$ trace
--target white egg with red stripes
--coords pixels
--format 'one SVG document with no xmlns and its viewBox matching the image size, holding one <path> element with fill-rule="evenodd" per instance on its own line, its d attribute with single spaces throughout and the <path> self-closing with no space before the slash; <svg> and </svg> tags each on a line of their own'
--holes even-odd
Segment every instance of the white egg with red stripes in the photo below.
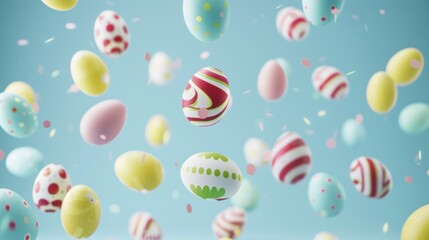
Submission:
<svg viewBox="0 0 429 240">
<path fill-rule="evenodd" d="M 231 207 L 219 213 L 216 217 L 212 224 L 212 230 L 216 238 L 229 238 L 233 239 L 238 237 L 241 235 L 244 226 L 246 222 L 246 211 L 241 208 L 237 207 Z"/>
<path fill-rule="evenodd" d="M 294 42 L 304 40 L 309 35 L 310 29 L 310 24 L 307 20 L 303 12 L 297 8 L 291 7 L 285 7 L 280 10 L 277 14 L 276 19 L 276 24 L 278 32 L 287 40 Z"/>
<path fill-rule="evenodd" d="M 321 94 L 324 98 L 329 99 L 339 99 L 343 98 L 347 96 L 349 92 L 349 83 L 347 78 L 341 71 L 334 67 L 325 65 L 319 67 L 315 69 L 312 75 L 312 83 L 315 90 Z"/>
<path fill-rule="evenodd" d="M 136 212 L 130 217 L 129 224 L 129 233 L 132 237 L 135 240 L 161 240 L 162 238 L 162 231 L 160 227 L 156 221 L 149 213 L 143 212 Z"/>
</svg>

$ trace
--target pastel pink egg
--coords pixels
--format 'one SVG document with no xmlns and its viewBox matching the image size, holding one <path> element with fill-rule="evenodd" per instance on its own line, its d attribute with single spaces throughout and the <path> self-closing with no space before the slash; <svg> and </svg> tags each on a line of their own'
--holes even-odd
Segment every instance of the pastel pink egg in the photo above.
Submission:
<svg viewBox="0 0 429 240">
<path fill-rule="evenodd" d="M 265 63 L 261 70 L 260 70 L 258 78 L 257 87 L 259 93 L 262 98 L 267 101 L 272 101 L 280 99 L 284 95 L 286 91 L 287 86 L 287 82 L 286 75 L 282 67 L 277 60 L 270 60 Z"/>
</svg>

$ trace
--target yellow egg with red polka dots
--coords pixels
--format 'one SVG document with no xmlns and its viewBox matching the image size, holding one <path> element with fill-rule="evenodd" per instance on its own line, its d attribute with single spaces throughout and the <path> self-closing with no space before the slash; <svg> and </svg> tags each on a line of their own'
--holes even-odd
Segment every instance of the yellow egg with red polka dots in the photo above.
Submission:
<svg viewBox="0 0 429 240">
<path fill-rule="evenodd" d="M 78 2 L 78 0 L 42 0 L 43 3 L 50 8 L 59 11 L 66 11 L 70 10 L 75 7 Z"/>
</svg>

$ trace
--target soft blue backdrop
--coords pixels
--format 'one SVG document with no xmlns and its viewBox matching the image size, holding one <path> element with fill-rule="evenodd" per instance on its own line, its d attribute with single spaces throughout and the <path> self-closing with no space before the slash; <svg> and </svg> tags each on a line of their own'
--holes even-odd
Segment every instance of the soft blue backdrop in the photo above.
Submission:
<svg viewBox="0 0 429 240">
<path fill-rule="evenodd" d="M 243 153 L 243 144 L 248 137 L 259 137 L 272 145 L 286 123 L 288 129 L 301 133 L 314 153 L 311 174 L 322 171 L 331 174 L 341 181 L 345 188 L 347 197 L 343 213 L 332 219 L 323 219 L 314 213 L 307 200 L 308 177 L 296 186 L 286 186 L 275 181 L 268 167 L 259 169 L 251 179 L 260 191 L 262 196 L 258 208 L 249 214 L 242 239 L 310 239 L 321 230 L 332 231 L 342 239 L 399 239 L 402 224 L 410 213 L 422 205 L 429 203 L 428 149 L 429 131 L 417 136 L 408 136 L 400 130 L 397 123 L 398 114 L 404 106 L 417 101 L 429 102 L 428 70 L 424 71 L 420 78 L 412 85 L 399 89 L 399 97 L 395 108 L 386 116 L 374 114 L 366 104 L 365 93 L 367 83 L 372 74 L 385 68 L 386 63 L 395 52 L 406 47 L 416 47 L 429 57 L 429 2 L 425 0 L 348 0 L 337 22 L 326 27 L 312 27 L 308 39 L 299 43 L 289 43 L 279 35 L 275 27 L 275 15 L 280 4 L 300 7 L 300 0 L 232 0 L 230 24 L 222 38 L 212 43 L 203 43 L 195 39 L 187 30 L 182 13 L 182 2 L 178 0 L 124 0 L 120 1 L 82 0 L 74 10 L 66 12 L 53 11 L 37 0 L 2 0 L 0 4 L 1 53 L 0 89 L 4 89 L 11 81 L 20 80 L 30 83 L 39 95 L 39 121 L 50 120 L 57 132 L 55 137 L 49 138 L 49 130 L 41 126 L 33 137 L 26 139 L 15 139 L 0 131 L 0 148 L 7 153 L 19 146 L 34 146 L 45 154 L 47 163 L 60 163 L 68 169 L 74 184 L 90 185 L 98 194 L 103 207 L 101 225 L 91 239 L 129 239 L 127 228 L 129 216 L 136 211 L 143 210 L 152 213 L 161 225 L 167 239 L 212 239 L 211 222 L 218 212 L 231 205 L 230 201 L 221 202 L 203 201 L 191 195 L 182 184 L 176 162 L 180 165 L 188 156 L 201 151 L 217 151 L 231 157 L 245 173 L 246 164 Z M 234 103 L 231 109 L 219 124 L 208 128 L 197 128 L 186 121 L 181 110 L 181 97 L 183 88 L 191 75 L 204 66 L 214 66 L 223 70 L 229 78 Z M 96 147 L 85 144 L 79 133 L 80 118 L 88 108 L 104 99 L 121 99 L 128 107 L 128 119 L 120 135 L 108 145 Z M 145 150 L 155 155 L 164 163 L 165 179 L 158 189 L 145 195 L 129 190 L 118 181 L 113 170 L 114 160 L 122 153 L 131 150 Z M 90 50 L 102 57 L 111 72 L 111 86 L 101 97 L 90 97 L 83 94 L 65 94 L 72 82 L 69 66 L 72 55 L 82 49 Z M 365 198 L 355 190 L 348 176 L 349 163 L 355 158 L 362 155 L 373 156 L 381 160 L 389 167 L 394 179 L 394 188 L 386 198 L 379 201 Z M 92 46 L 94 20 L 99 13 L 107 9 L 115 10 L 127 21 L 131 37 L 130 49 L 118 59 L 107 58 Z M 288 92 L 282 100 L 272 103 L 264 102 L 256 92 L 256 81 L 259 70 L 266 61 L 278 57 L 288 58 L 292 67 Z M 340 101 L 314 100 L 310 77 L 313 69 L 319 65 L 323 56 L 323 63 L 339 67 L 344 73 L 355 71 L 350 77 L 351 92 L 346 99 Z M 146 52 L 153 53 L 161 50 L 182 60 L 182 66 L 171 83 L 163 88 L 147 84 L 148 64 L 144 58 Z M 368 137 L 363 145 L 351 148 L 344 145 L 339 134 L 337 148 L 329 151 L 324 142 L 341 128 L 342 123 L 359 113 L 363 114 Z M 159 112 L 168 118 L 172 134 L 171 142 L 167 146 L 157 149 L 149 147 L 144 138 L 145 125 L 150 116 Z M 44 214 L 37 210 L 40 222 L 39 240 L 70 239 L 61 228 L 60 214 Z M 19 178 L 12 175 L 5 169 L 3 160 L 0 166 L 0 186 L 15 190 L 30 201 L 34 178 Z M 120 214 L 112 214 L 109 209 L 110 204 L 118 204 L 121 208 Z M 300 64 L 302 57 L 312 61 L 311 69 L 305 68 Z M 19 47 L 16 42 L 22 38 L 29 39 L 29 46 Z M 198 57 L 203 50 L 212 53 L 208 60 L 202 60 Z M 77 24 L 77 30 L 66 30 L 64 26 L 69 21 Z M 419 149 L 422 149 L 422 164 L 417 166 L 415 159 Z M 386 221 L 390 224 L 389 232 L 383 235 L 382 226 Z M 316 115 L 319 110 L 327 110 L 327 116 L 321 118 Z M 180 194 L 179 200 L 174 200 L 171 193 L 177 189 Z M 403 178 L 408 175 L 413 177 L 413 184 L 407 184 Z M 186 211 L 187 202 L 193 205 L 193 211 L 190 215 Z M 54 79 L 49 75 L 59 69 L 60 75 Z M 311 122 L 311 127 L 305 124 L 302 117 L 307 117 Z M 259 130 L 258 121 L 263 121 L 264 131 Z M 314 135 L 305 134 L 306 130 L 314 130 Z M 38 66 L 43 66 L 43 74 L 38 73 Z M 53 37 L 55 41 L 45 44 L 46 40 Z M 378 14 L 380 9 L 385 9 L 385 15 Z M 265 116 L 266 111 L 272 113 L 272 117 Z M 141 18 L 139 22 L 131 21 L 137 17 Z"/>
</svg>

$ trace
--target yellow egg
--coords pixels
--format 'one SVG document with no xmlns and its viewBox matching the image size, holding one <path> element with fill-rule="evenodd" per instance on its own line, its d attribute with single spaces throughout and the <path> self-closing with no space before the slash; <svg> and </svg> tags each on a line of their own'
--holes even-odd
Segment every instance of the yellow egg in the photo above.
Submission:
<svg viewBox="0 0 429 240">
<path fill-rule="evenodd" d="M 60 11 L 67 11 L 75 7 L 75 6 L 78 2 L 78 0 L 42 0 L 43 3 L 49 7 L 55 10 Z"/>
<path fill-rule="evenodd" d="M 89 51 L 82 50 L 75 53 L 72 58 L 71 63 L 71 74 L 74 82 L 78 89 L 88 95 L 93 96 L 97 96 L 102 94 L 106 91 L 109 86 L 110 80 L 109 72 L 104 62 L 95 54 Z"/>
<path fill-rule="evenodd" d="M 70 189 L 66 195 L 62 204 L 61 213 L 61 219 L 64 230 L 71 236 L 78 239 L 83 238 L 87 238 L 93 234 L 96 230 L 99 224 L 100 219 L 101 211 L 100 203 L 97 195 L 92 189 L 86 186 L 82 185 L 77 185 Z"/>
<path fill-rule="evenodd" d="M 429 238 L 429 205 L 426 205 L 418 209 L 410 215 L 403 226 L 401 236 L 401 240 L 428 240 Z"/>
<path fill-rule="evenodd" d="M 217 240 L 233 240 L 230 238 L 220 238 Z"/>
<path fill-rule="evenodd" d="M 379 113 L 385 113 L 390 111 L 394 106 L 396 102 L 397 96 L 397 91 L 396 86 L 392 79 L 384 72 L 376 72 L 371 78 L 368 83 L 366 95 L 368 104 L 373 111 Z"/>
<path fill-rule="evenodd" d="M 170 138 L 170 133 L 168 123 L 166 119 L 161 115 L 153 115 L 149 120 L 146 126 L 145 135 L 146 135 L 146 139 L 150 145 L 154 146 L 158 146 L 162 145 L 167 144 Z"/>
<path fill-rule="evenodd" d="M 414 48 L 406 48 L 396 53 L 389 61 L 386 68 L 386 72 L 393 80 L 397 85 L 402 86 L 410 84 L 416 80 L 422 72 L 424 65 L 424 58 L 422 54 L 418 49 Z"/>
<path fill-rule="evenodd" d="M 153 190 L 159 186 L 163 179 L 163 168 L 160 161 L 152 155 L 142 151 L 131 151 L 125 153 L 118 157 L 115 163 L 114 169 L 116 175 L 121 182 L 126 186 L 134 190 L 142 192 L 147 192 Z"/>
<path fill-rule="evenodd" d="M 26 100 L 27 100 L 28 103 L 32 104 L 36 102 L 36 95 L 32 87 L 26 83 L 24 82 L 18 81 L 14 81 L 16 82 L 13 82 L 6 87 L 5 92 L 10 93 L 16 94 L 16 95 L 20 96 Z"/>
</svg>

